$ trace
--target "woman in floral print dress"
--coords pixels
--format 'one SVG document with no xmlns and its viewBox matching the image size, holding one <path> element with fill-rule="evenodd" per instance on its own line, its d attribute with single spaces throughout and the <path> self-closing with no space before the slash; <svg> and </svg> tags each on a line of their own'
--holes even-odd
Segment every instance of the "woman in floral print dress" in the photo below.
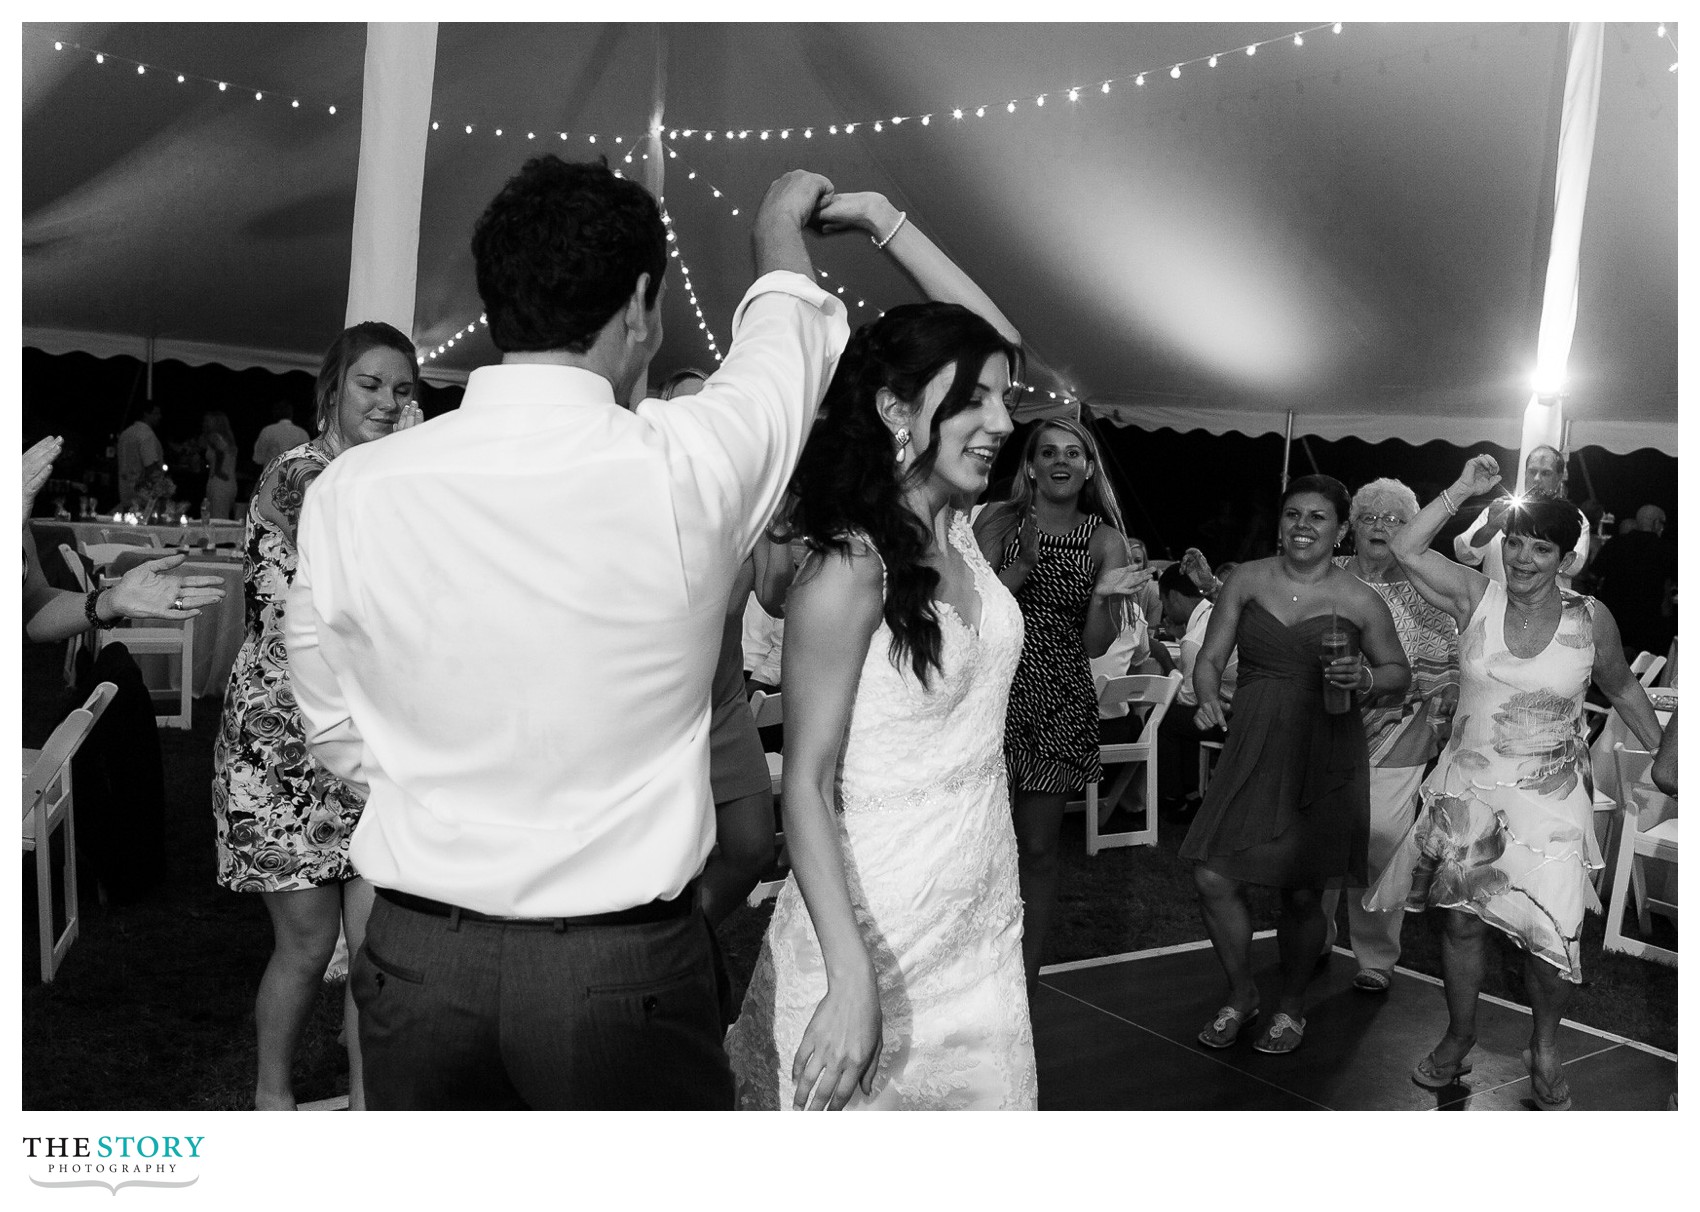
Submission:
<svg viewBox="0 0 1700 1212">
<path fill-rule="evenodd" d="M 284 600 L 297 568 L 296 532 L 306 488 L 341 451 L 417 423 L 417 357 L 411 341 L 389 325 L 369 321 L 344 331 L 326 355 L 316 382 L 319 436 L 276 457 L 261 474 L 248 510 L 245 540 L 246 639 L 233 666 L 214 752 L 213 805 L 217 826 L 218 882 L 234 891 L 261 893 L 274 926 L 274 947 L 256 999 L 257 1052 L 256 1109 L 290 1109 L 295 1106 L 291 1072 L 296 1043 L 342 929 L 357 949 L 372 893 L 347 864 L 348 842 L 362 806 L 359 796 L 311 759 L 290 684 L 283 625 Z M 352 999 L 345 1002 L 346 1037 L 350 1058 L 350 1106 L 364 1106 Z"/>
<path fill-rule="evenodd" d="M 1599 686 L 1648 749 L 1657 749 L 1660 731 L 1646 694 L 1625 665 L 1615 622 L 1603 604 L 1559 588 L 1556 578 L 1569 569 L 1581 524 L 1580 512 L 1565 501 L 1528 501 L 1511 509 L 1505 529 L 1505 582 L 1501 584 L 1429 550 L 1431 539 L 1463 502 L 1499 483 L 1497 462 L 1484 454 L 1469 461 L 1461 478 L 1393 537 L 1393 553 L 1425 600 L 1451 613 L 1459 625 L 1460 697 L 1449 743 L 1422 789 L 1422 811 L 1365 902 L 1371 908 L 1449 909 L 1442 958 L 1449 1015 L 1448 1033 L 1414 1069 L 1413 1080 L 1427 1088 L 1444 1088 L 1469 1071 L 1487 927 L 1503 932 L 1527 952 L 1523 968 L 1534 1026 L 1523 1056 L 1538 1109 L 1567 1110 L 1572 1100 L 1557 1049 L 1557 1028 L 1572 986 L 1580 982 L 1579 941 L 1584 908 L 1600 909 L 1588 873 L 1602 864 L 1593 830 L 1590 770 L 1580 707 L 1590 680 Z"/>
</svg>

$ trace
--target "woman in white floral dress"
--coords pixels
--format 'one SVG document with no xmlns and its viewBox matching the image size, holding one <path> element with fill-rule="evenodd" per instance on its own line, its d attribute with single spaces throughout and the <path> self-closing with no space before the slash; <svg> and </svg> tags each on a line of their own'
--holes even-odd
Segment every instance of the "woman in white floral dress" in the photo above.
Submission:
<svg viewBox="0 0 1700 1212">
<path fill-rule="evenodd" d="M 297 565 L 295 535 L 306 488 L 342 450 L 417 423 L 417 358 L 411 341 L 388 324 L 367 322 L 345 330 L 327 353 L 316 382 L 319 436 L 272 459 L 256 485 L 246 519 L 244 581 L 247 636 L 232 668 L 215 748 L 212 799 L 217 828 L 218 880 L 227 889 L 262 894 L 273 924 L 274 946 L 256 1000 L 257 1054 L 256 1109 L 290 1109 L 295 1106 L 291 1075 L 295 1046 L 342 928 L 357 949 L 372 893 L 347 864 L 348 843 L 362 805 L 356 794 L 312 760 L 305 743 L 303 725 L 291 690 L 283 629 L 284 602 Z M 352 998 L 345 1002 L 346 1038 L 350 1057 L 350 1106 L 364 1106 Z"/>
<path fill-rule="evenodd" d="M 1422 811 L 1365 902 L 1371 908 L 1448 909 L 1442 963 L 1449 1014 L 1448 1032 L 1411 1074 L 1418 1085 L 1442 1089 L 1469 1072 L 1487 927 L 1503 932 L 1528 953 L 1523 966 L 1534 1026 L 1525 1059 L 1535 1105 L 1542 1110 L 1568 1110 L 1572 1100 L 1557 1049 L 1557 1028 L 1572 986 L 1581 982 L 1579 943 L 1584 909 L 1600 909 L 1588 875 L 1602 864 L 1593 830 L 1590 768 L 1581 723 L 1581 702 L 1592 679 L 1650 751 L 1661 734 L 1646 694 L 1624 663 L 1615 620 L 1601 603 L 1559 588 L 1556 577 L 1568 569 L 1581 524 L 1580 512 L 1564 501 L 1528 501 L 1511 509 L 1505 529 L 1505 583 L 1499 583 L 1428 550 L 1434 535 L 1468 498 L 1491 489 L 1499 480 L 1496 460 L 1483 454 L 1469 461 L 1461 478 L 1394 535 L 1393 552 L 1424 599 L 1452 614 L 1459 626 L 1461 694 L 1448 744 L 1422 790 Z"/>
</svg>

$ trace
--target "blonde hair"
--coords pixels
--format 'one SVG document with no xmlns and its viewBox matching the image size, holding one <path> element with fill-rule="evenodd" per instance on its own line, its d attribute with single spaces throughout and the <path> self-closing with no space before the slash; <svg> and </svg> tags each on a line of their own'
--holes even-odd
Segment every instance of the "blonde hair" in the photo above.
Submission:
<svg viewBox="0 0 1700 1212">
<path fill-rule="evenodd" d="M 1061 430 L 1079 440 L 1094 471 L 1081 488 L 1080 507 L 1083 512 L 1095 514 L 1115 530 L 1131 564 L 1132 552 L 1122 514 L 1113 487 L 1104 469 L 1099 447 L 1091 432 L 1081 423 L 1070 418 L 1058 417 L 1035 422 L 1024 443 L 1021 458 L 1022 469 L 1031 465 L 1044 431 L 1048 429 Z M 992 531 L 996 544 L 1006 543 L 1010 535 L 1016 532 L 1032 507 L 1036 492 L 1034 481 L 1018 470 L 1005 498 L 999 504 L 1007 507 Z M 1134 608 L 1132 596 L 1122 599 L 1119 623 L 1124 627 L 1130 624 Z"/>
</svg>

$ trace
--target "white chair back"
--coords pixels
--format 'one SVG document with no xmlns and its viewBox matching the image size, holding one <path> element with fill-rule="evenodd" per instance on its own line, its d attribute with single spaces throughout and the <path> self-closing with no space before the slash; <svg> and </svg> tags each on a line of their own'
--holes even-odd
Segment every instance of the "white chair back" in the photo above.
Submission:
<svg viewBox="0 0 1700 1212">
<path fill-rule="evenodd" d="M 1165 675 L 1133 674 L 1098 681 L 1098 700 L 1100 712 L 1124 703 L 1132 713 L 1145 715 L 1137 741 L 1100 744 L 1101 766 L 1121 765 L 1126 767 L 1111 787 L 1107 802 L 1112 806 L 1119 802 L 1142 762 L 1144 766 L 1144 826 L 1138 829 L 1114 834 L 1099 833 L 1099 783 L 1088 784 L 1084 801 L 1086 849 L 1089 856 L 1104 848 L 1158 844 L 1158 751 L 1160 726 L 1181 685 L 1183 677 L 1178 670 Z"/>
<path fill-rule="evenodd" d="M 78 933 L 79 925 L 71 761 L 117 692 L 114 683 L 100 682 L 82 706 L 74 710 L 56 727 L 40 751 L 25 750 L 22 789 L 22 850 L 35 855 L 38 927 L 42 982 L 50 983 Z M 62 830 L 61 871 L 65 925 L 62 931 L 54 932 L 51 845 L 54 830 Z"/>
<path fill-rule="evenodd" d="M 758 729 L 783 724 L 783 692 L 768 692 L 757 690 L 750 695 L 749 705 Z M 776 895 L 784 883 L 784 874 L 780 873 L 778 878 L 761 880 L 747 897 L 747 905 L 754 907 Z M 782 794 L 783 776 L 783 754 L 768 751 L 765 755 L 768 768 L 772 793 L 777 801 Z M 775 852 L 776 860 L 783 856 L 785 841 L 783 830 L 775 830 Z M 776 868 L 783 873 L 783 863 L 776 861 Z"/>
<path fill-rule="evenodd" d="M 1676 951 L 1644 941 L 1651 931 L 1650 913 L 1656 911 L 1675 919 L 1676 903 L 1654 897 L 1645 863 L 1648 858 L 1677 863 L 1677 820 L 1674 800 L 1651 784 L 1652 753 L 1629 749 L 1619 742 L 1613 748 L 1623 820 L 1615 858 L 1615 869 L 1607 915 L 1604 948 L 1671 965 L 1677 964 Z M 1635 896 L 1640 939 L 1628 938 L 1623 935 L 1623 917 L 1629 895 Z"/>
</svg>

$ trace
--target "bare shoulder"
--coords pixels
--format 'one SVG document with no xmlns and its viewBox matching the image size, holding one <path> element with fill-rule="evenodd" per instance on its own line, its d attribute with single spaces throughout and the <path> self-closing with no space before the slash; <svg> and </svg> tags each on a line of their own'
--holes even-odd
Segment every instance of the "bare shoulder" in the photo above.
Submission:
<svg viewBox="0 0 1700 1212">
<path fill-rule="evenodd" d="M 792 587 L 788 616 L 795 618 L 799 610 L 811 615 L 832 617 L 847 623 L 866 614 L 876 620 L 883 610 L 884 590 L 884 565 L 876 549 L 865 539 L 853 535 L 846 550 L 812 550 L 798 572 Z"/>
<path fill-rule="evenodd" d="M 1095 557 L 1102 559 L 1113 553 L 1125 555 L 1126 551 L 1125 539 L 1121 532 L 1115 527 L 1106 522 L 1100 522 L 1090 537 L 1089 542 L 1090 551 Z"/>
</svg>

